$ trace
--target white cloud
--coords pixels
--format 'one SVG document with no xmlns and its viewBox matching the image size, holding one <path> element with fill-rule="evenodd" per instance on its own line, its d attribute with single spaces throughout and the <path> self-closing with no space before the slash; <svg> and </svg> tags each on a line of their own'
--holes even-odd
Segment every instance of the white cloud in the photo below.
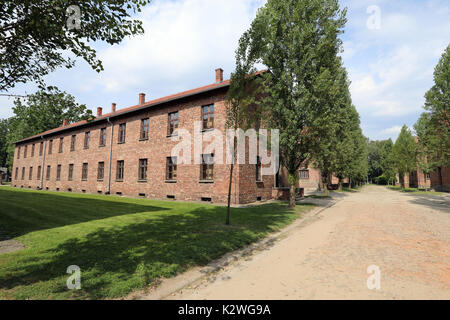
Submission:
<svg viewBox="0 0 450 320">
<path fill-rule="evenodd" d="M 400 132 L 402 128 L 401 126 L 395 126 L 390 128 L 384 129 L 380 132 L 382 133 L 380 134 L 397 135 L 400 133 Z"/>
<path fill-rule="evenodd" d="M 154 91 L 160 82 L 171 83 L 171 92 L 178 87 L 188 90 L 195 82 L 196 78 L 208 72 L 210 82 L 214 82 L 214 68 L 223 67 L 229 74 L 234 66 L 234 53 L 240 36 L 249 26 L 256 12 L 256 7 L 261 5 L 264 1 L 220 0 L 190 0 L 173 2 L 157 0 L 143 10 L 139 17 L 143 22 L 146 32 L 144 36 L 129 39 L 118 46 L 108 48 L 100 53 L 100 57 L 104 64 L 105 71 L 97 82 L 107 91 L 114 92 L 140 87 Z M 204 79 L 200 84 L 204 84 Z"/>
</svg>

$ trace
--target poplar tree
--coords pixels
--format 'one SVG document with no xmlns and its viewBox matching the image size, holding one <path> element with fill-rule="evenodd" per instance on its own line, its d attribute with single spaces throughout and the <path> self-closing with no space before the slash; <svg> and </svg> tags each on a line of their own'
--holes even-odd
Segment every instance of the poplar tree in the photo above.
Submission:
<svg viewBox="0 0 450 320">
<path fill-rule="evenodd" d="M 290 189 L 290 207 L 295 207 L 295 195 L 298 182 L 298 169 L 312 158 L 316 137 L 320 137 L 326 143 L 328 128 L 332 121 L 335 105 L 329 100 L 340 70 L 340 61 L 338 54 L 342 49 L 342 42 L 339 38 L 346 22 L 346 10 L 341 9 L 337 0 L 268 0 L 265 6 L 259 9 L 257 15 L 250 28 L 242 36 L 239 45 L 241 64 L 253 67 L 259 64 L 265 65 L 269 71 L 261 75 L 261 86 L 264 93 L 258 103 L 265 124 L 270 128 L 280 129 L 279 147 L 281 164 L 288 170 Z M 232 77 L 232 82 L 240 80 Z"/>
</svg>

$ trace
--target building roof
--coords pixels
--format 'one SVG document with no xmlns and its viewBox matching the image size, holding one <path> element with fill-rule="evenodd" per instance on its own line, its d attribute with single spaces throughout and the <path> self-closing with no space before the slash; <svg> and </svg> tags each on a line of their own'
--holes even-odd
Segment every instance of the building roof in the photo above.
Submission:
<svg viewBox="0 0 450 320">
<path fill-rule="evenodd" d="M 217 89 L 227 87 L 230 85 L 230 79 L 224 81 L 215 83 L 189 90 L 181 92 L 146 102 L 140 105 L 136 105 L 117 110 L 116 112 L 104 114 L 104 115 L 96 117 L 92 120 L 88 121 L 84 120 L 56 128 L 22 139 L 13 143 L 20 143 L 49 135 L 83 126 L 88 124 L 92 124 L 110 118 L 121 116 L 125 114 L 148 108 L 153 107 L 169 102 L 177 100 L 199 94 L 211 91 Z"/>
</svg>

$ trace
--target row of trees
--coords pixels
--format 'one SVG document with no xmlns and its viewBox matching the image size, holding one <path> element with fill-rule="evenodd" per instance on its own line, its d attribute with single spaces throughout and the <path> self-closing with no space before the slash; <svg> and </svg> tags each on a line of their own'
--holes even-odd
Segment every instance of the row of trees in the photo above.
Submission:
<svg viewBox="0 0 450 320">
<path fill-rule="evenodd" d="M 295 191 L 299 180 L 298 169 L 311 163 L 322 171 L 324 185 L 331 173 L 337 174 L 339 178 L 349 177 L 354 184 L 365 180 L 367 169 L 366 144 L 360 128 L 359 116 L 351 101 L 348 77 L 339 54 L 342 50 L 342 43 L 339 37 L 342 33 L 346 20 L 346 10 L 341 9 L 337 0 L 269 0 L 264 7 L 260 8 L 250 28 L 242 35 L 236 54 L 236 71 L 232 74 L 231 89 L 228 96 L 228 112 L 229 122 L 233 127 L 247 126 L 251 121 L 259 123 L 262 119 L 267 128 L 276 128 L 280 130 L 280 164 L 288 170 L 290 189 L 290 206 L 295 207 Z M 246 76 L 254 73 L 258 65 L 264 65 L 269 70 L 260 74 L 255 78 Z M 257 99 L 258 108 L 247 112 Z M 258 84 L 249 89 L 251 81 Z"/>
<path fill-rule="evenodd" d="M 434 71 L 434 85 L 425 95 L 425 111 L 414 125 L 415 137 L 411 130 L 404 124 L 394 145 L 391 140 L 379 141 L 368 141 L 369 163 L 369 179 L 379 184 L 390 184 L 395 182 L 395 175 L 399 173 L 400 183 L 404 188 L 404 176 L 419 168 L 425 173 L 437 172 L 440 180 L 438 185 L 442 185 L 442 167 L 450 167 L 450 44 L 446 49 Z"/>
<path fill-rule="evenodd" d="M 15 98 L 13 110 L 14 115 L 7 119 L 0 119 L 0 167 L 7 167 L 10 172 L 13 163 L 14 149 L 14 142 L 27 137 L 61 126 L 65 118 L 71 123 L 92 118 L 92 111 L 87 108 L 86 105 L 77 103 L 72 95 L 66 93 L 61 91 L 55 87 L 49 87 L 33 94 L 24 99 L 20 98 Z"/>
</svg>

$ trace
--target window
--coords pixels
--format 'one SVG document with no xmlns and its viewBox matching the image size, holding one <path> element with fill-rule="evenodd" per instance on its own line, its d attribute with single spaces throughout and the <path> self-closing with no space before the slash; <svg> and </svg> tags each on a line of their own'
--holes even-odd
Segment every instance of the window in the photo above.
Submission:
<svg viewBox="0 0 450 320">
<path fill-rule="evenodd" d="M 25 178 L 25 167 L 22 168 L 22 173 L 21 180 L 24 180 Z"/>
<path fill-rule="evenodd" d="M 29 170 L 29 180 L 32 180 L 33 172 L 33 167 L 30 167 Z"/>
<path fill-rule="evenodd" d="M 73 179 L 74 164 L 69 164 L 68 177 L 68 181 L 72 181 Z"/>
<path fill-rule="evenodd" d="M 15 170 L 15 180 L 19 179 L 18 178 L 18 167 L 16 167 Z"/>
<path fill-rule="evenodd" d="M 59 153 L 62 153 L 63 151 L 63 147 L 64 139 L 65 138 L 61 137 L 59 143 Z"/>
<path fill-rule="evenodd" d="M 34 157 L 35 149 L 35 144 L 32 144 L 31 155 L 31 157 Z"/>
<path fill-rule="evenodd" d="M 46 180 L 50 180 L 51 168 L 51 166 L 47 166 L 46 179 Z"/>
<path fill-rule="evenodd" d="M 53 140 L 50 140 L 49 142 L 49 146 L 48 153 L 49 155 L 52 154 Z"/>
<path fill-rule="evenodd" d="M 17 159 L 20 159 L 21 147 L 19 147 L 18 150 L 17 155 Z"/>
<path fill-rule="evenodd" d="M 256 181 L 258 181 L 258 182 L 262 181 L 261 168 L 261 157 L 257 156 L 256 171 Z"/>
<path fill-rule="evenodd" d="M 117 168 L 116 177 L 116 181 L 123 181 L 124 177 L 124 162 L 123 160 L 119 160 L 118 162 L 117 160 Z"/>
<path fill-rule="evenodd" d="M 27 152 L 28 146 L 25 146 L 24 151 L 24 158 L 27 158 Z"/>
<path fill-rule="evenodd" d="M 146 181 L 147 179 L 147 170 L 148 160 L 146 159 L 140 159 L 139 162 L 139 171 L 138 173 L 139 181 Z"/>
<path fill-rule="evenodd" d="M 99 146 L 101 147 L 106 145 L 106 131 L 107 129 L 105 128 L 101 128 L 100 131 L 100 137 Z"/>
<path fill-rule="evenodd" d="M 174 132 L 178 127 L 178 112 L 171 112 L 173 113 L 169 113 L 168 118 L 169 123 L 168 124 L 168 135 L 172 135 Z"/>
<path fill-rule="evenodd" d="M 88 177 L 88 163 L 83 163 L 82 168 L 82 181 L 86 181 Z"/>
<path fill-rule="evenodd" d="M 202 109 L 202 116 L 203 130 L 211 129 L 214 128 L 214 105 L 210 105 L 206 106 L 203 106 Z"/>
<path fill-rule="evenodd" d="M 40 143 L 39 156 L 41 156 L 43 155 L 43 142 Z"/>
<path fill-rule="evenodd" d="M 98 169 L 97 180 L 102 181 L 103 181 L 104 177 L 104 162 L 99 162 L 98 165 Z"/>
<path fill-rule="evenodd" d="M 167 157 L 166 168 L 166 180 L 171 181 L 175 181 L 177 178 L 177 157 Z"/>
<path fill-rule="evenodd" d="M 200 179 L 203 180 L 213 180 L 214 159 L 214 154 L 204 154 L 202 155 L 201 174 Z"/>
<path fill-rule="evenodd" d="M 126 123 L 123 123 L 119 125 L 119 130 L 118 143 L 125 143 L 126 133 Z"/>
<path fill-rule="evenodd" d="M 41 179 L 42 167 L 40 166 L 38 166 L 37 175 L 37 180 L 40 180 Z"/>
<path fill-rule="evenodd" d="M 309 180 L 309 170 L 300 170 L 299 173 L 300 179 L 305 180 Z"/>
<path fill-rule="evenodd" d="M 56 180 L 59 181 L 61 180 L 61 165 L 57 165 L 57 175 Z"/>
<path fill-rule="evenodd" d="M 89 131 L 85 133 L 84 145 L 84 149 L 88 149 L 89 148 L 90 138 L 90 133 Z"/>
<path fill-rule="evenodd" d="M 430 180 L 430 173 L 426 173 L 428 174 L 425 174 L 425 180 Z"/>
<path fill-rule="evenodd" d="M 71 140 L 71 144 L 70 151 L 75 151 L 76 139 L 76 135 L 72 135 Z"/>
<path fill-rule="evenodd" d="M 149 136 L 149 118 L 146 118 L 141 120 L 141 127 L 140 136 L 140 140 L 148 140 Z"/>
</svg>

